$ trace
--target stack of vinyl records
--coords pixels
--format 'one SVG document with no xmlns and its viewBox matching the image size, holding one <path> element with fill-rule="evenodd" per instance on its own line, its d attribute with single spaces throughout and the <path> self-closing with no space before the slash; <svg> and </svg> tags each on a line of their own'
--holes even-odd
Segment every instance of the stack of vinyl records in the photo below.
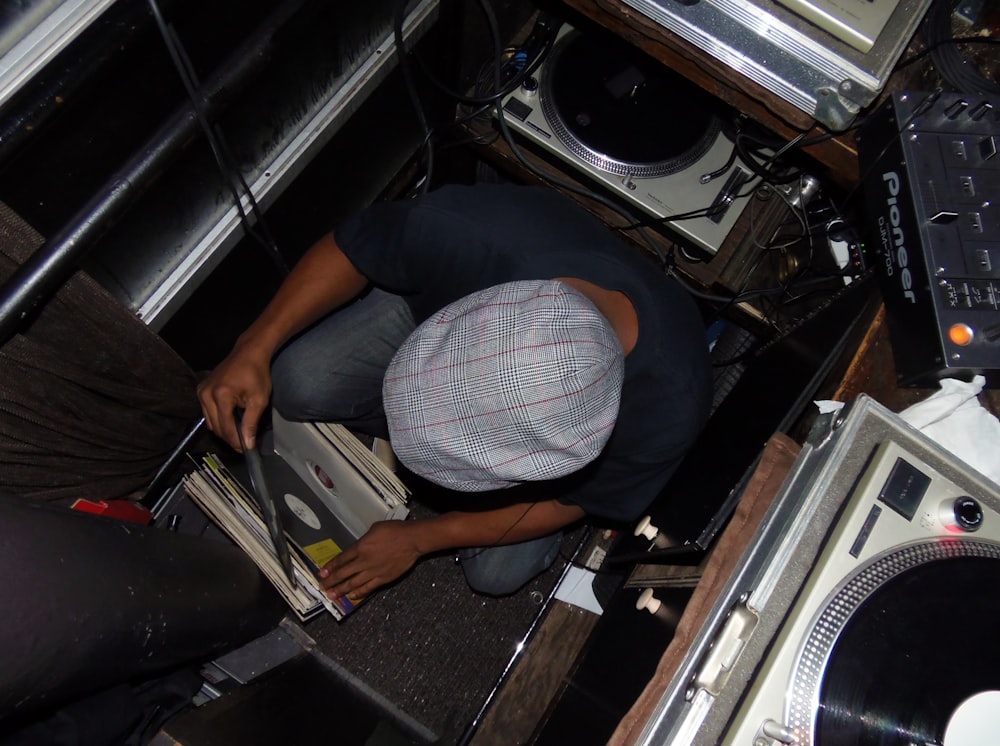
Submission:
<svg viewBox="0 0 1000 746">
<path fill-rule="evenodd" d="M 183 479 L 185 492 L 225 534 L 247 553 L 303 622 L 326 611 L 339 620 L 349 614 L 363 599 L 338 598 L 335 602 L 327 598 L 315 576 L 320 568 L 357 540 L 377 520 L 406 519 L 408 489 L 383 460 L 344 427 L 325 423 L 291 423 L 274 416 L 274 430 L 260 437 L 263 471 L 289 549 L 291 575 L 286 572 L 257 499 L 246 486 L 252 483 L 241 460 L 233 457 L 228 465 L 216 454 L 206 453 L 196 460 L 196 468 Z"/>
</svg>

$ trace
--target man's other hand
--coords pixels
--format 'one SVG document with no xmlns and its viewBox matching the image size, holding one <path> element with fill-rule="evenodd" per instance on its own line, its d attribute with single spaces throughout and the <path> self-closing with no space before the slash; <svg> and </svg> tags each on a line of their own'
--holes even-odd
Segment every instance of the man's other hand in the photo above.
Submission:
<svg viewBox="0 0 1000 746">
<path fill-rule="evenodd" d="M 318 574 L 322 586 L 331 600 L 344 596 L 356 600 L 368 595 L 378 588 L 394 581 L 409 571 L 423 553 L 416 543 L 417 521 L 390 520 L 375 523 L 357 542 L 325 565 Z"/>
<path fill-rule="evenodd" d="M 258 422 L 270 399 L 271 385 L 269 359 L 237 349 L 219 364 L 211 374 L 198 384 L 197 392 L 208 428 L 238 451 L 242 450 L 234 413 L 236 407 L 243 408 L 242 425 L 243 435 L 249 449 L 255 445 Z"/>
</svg>

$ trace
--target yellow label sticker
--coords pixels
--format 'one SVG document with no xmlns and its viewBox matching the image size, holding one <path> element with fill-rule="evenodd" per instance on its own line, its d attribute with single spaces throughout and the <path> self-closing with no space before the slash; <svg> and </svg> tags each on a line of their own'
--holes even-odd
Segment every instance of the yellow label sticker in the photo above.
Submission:
<svg viewBox="0 0 1000 746">
<path fill-rule="evenodd" d="M 328 562 L 341 553 L 340 547 L 331 539 L 325 539 L 302 548 L 306 554 L 318 567 L 322 567 Z"/>
</svg>

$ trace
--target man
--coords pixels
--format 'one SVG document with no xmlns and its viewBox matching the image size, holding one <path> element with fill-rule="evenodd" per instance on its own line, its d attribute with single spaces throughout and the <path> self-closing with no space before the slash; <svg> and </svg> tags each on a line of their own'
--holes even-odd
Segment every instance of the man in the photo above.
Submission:
<svg viewBox="0 0 1000 746">
<path fill-rule="evenodd" d="M 635 520 L 658 494 L 707 418 L 711 397 L 711 374 L 703 325 L 695 304 L 678 284 L 571 201 L 546 188 L 505 185 L 447 186 L 414 200 L 376 204 L 343 222 L 309 249 L 261 315 L 238 340 L 232 352 L 198 388 L 209 429 L 239 449 L 233 409 L 242 406 L 244 435 L 253 444 L 257 422 L 269 402 L 289 420 L 337 421 L 357 431 L 388 438 L 404 466 L 453 493 L 462 508 L 429 519 L 380 522 L 319 572 L 329 596 L 363 596 L 403 575 L 425 554 L 460 548 L 463 568 L 472 587 L 491 596 L 511 593 L 547 567 L 557 555 L 561 530 L 587 517 L 620 522 Z"/>
</svg>

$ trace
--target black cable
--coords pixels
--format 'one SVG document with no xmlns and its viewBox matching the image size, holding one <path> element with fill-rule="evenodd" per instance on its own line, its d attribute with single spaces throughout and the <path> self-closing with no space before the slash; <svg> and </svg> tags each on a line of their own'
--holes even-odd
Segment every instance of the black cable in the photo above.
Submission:
<svg viewBox="0 0 1000 746">
<path fill-rule="evenodd" d="M 735 365 L 741 364 L 754 357 L 763 346 L 763 342 L 757 340 L 749 341 L 744 342 L 745 346 L 743 350 L 736 355 L 721 361 L 715 361 L 711 364 L 713 368 L 723 368 Z"/>
<path fill-rule="evenodd" d="M 537 504 L 533 502 L 528 504 L 522 514 L 503 532 L 499 538 L 489 545 L 474 548 L 474 552 L 465 556 L 456 555 L 456 561 L 460 562 L 464 560 L 473 559 L 488 550 L 498 547 L 512 530 L 522 522 L 527 515 Z"/>
<path fill-rule="evenodd" d="M 512 50 L 514 59 L 522 51 L 525 55 L 524 65 L 519 66 L 515 63 L 511 64 L 515 71 L 508 81 L 503 80 L 505 70 L 501 69 L 500 78 L 493 81 L 493 85 L 484 91 L 480 86 L 475 87 L 476 95 L 455 91 L 439 80 L 427 67 L 421 58 L 417 57 L 429 80 L 438 88 L 453 100 L 466 105 L 490 105 L 517 89 L 543 62 L 554 45 L 560 23 L 543 13 L 536 22 L 536 29 L 542 36 L 542 42 L 537 50 L 527 49 L 527 43 Z M 495 15 L 486 0 L 478 0 L 489 24 L 491 40 L 494 50 L 492 66 L 503 56 L 500 44 L 500 37 Z"/>
<path fill-rule="evenodd" d="M 624 569 L 613 569 L 602 564 L 597 567 L 593 567 L 571 556 L 568 556 L 561 548 L 558 555 L 566 565 L 591 572 L 597 575 L 616 575 L 624 577 L 625 573 Z"/>
<path fill-rule="evenodd" d="M 759 138 L 744 132 L 738 132 L 735 138 L 736 147 L 743 162 L 752 172 L 763 180 L 775 184 L 791 183 L 802 176 L 802 170 L 794 170 L 781 174 L 774 171 L 768 164 L 773 164 L 773 157 L 768 157 L 763 164 L 756 161 L 756 152 L 746 148 L 746 141 L 754 142 L 765 148 L 767 144 Z"/>
<path fill-rule="evenodd" d="M 734 164 L 736 160 L 738 152 L 734 144 L 727 159 L 723 165 L 718 168 L 699 177 L 699 182 L 703 184 L 707 184 L 716 179 L 726 174 Z"/>
<path fill-rule="evenodd" d="M 665 223 L 710 217 L 725 207 L 721 204 L 661 217 L 645 217 L 622 228 L 624 230 L 631 230 L 642 226 L 661 225 Z M 736 192 L 732 197 L 732 201 L 750 197 L 760 188 L 760 184 L 753 184 L 751 188 L 746 188 L 754 181 L 754 174 L 750 174 L 746 180 L 732 186 Z M 734 145 L 725 165 L 721 168 L 703 175 L 699 179 L 702 183 L 706 183 L 718 177 L 730 169 L 736 160 L 739 150 L 734 138 Z M 733 138 L 739 137 L 740 128 L 737 124 Z M 757 178 L 762 178 L 760 174 L 756 174 Z"/>
<path fill-rule="evenodd" d="M 410 101 L 419 126 L 424 136 L 420 148 L 424 155 L 424 175 L 420 191 L 425 192 L 429 189 L 433 174 L 434 162 L 434 151 L 432 141 L 432 130 L 428 123 L 426 115 L 416 85 L 410 65 L 409 52 L 406 48 L 403 33 L 406 12 L 407 0 L 398 0 L 397 5 L 393 30 L 399 66 Z"/>
<path fill-rule="evenodd" d="M 651 216 L 640 218 L 629 224 L 621 226 L 621 230 L 632 230 L 655 225 L 660 225 L 670 222 L 678 222 L 708 217 L 723 208 L 721 206 L 709 206 L 681 213 L 676 213 L 661 217 Z M 755 192 L 756 188 L 748 192 L 740 193 L 733 196 L 733 200 L 747 198 Z"/>
<path fill-rule="evenodd" d="M 269 230 L 253 194 L 238 168 L 234 164 L 223 134 L 209 122 L 203 99 L 198 93 L 199 84 L 191 62 L 180 40 L 172 26 L 166 23 L 156 0 L 148 0 L 150 8 L 172 61 L 185 89 L 221 174 L 231 194 L 242 225 L 248 235 L 262 245 L 283 276 L 288 274 L 288 266 Z M 247 197 L 256 225 L 251 222 L 243 207 L 242 195 Z"/>
<path fill-rule="evenodd" d="M 506 85 L 502 85 L 503 72 L 500 68 L 502 54 L 499 27 L 495 14 L 488 0 L 479 0 L 479 5 L 485 17 L 494 51 L 493 62 L 493 83 L 488 94 L 479 96 L 469 96 L 452 90 L 438 79 L 415 51 L 406 49 L 403 30 L 407 0 L 397 0 L 394 28 L 394 39 L 400 58 L 400 67 L 404 82 L 420 127 L 424 135 L 421 147 L 425 160 L 425 172 L 417 191 L 426 192 L 432 183 L 434 155 L 434 128 L 429 125 L 417 87 L 410 63 L 410 57 L 416 59 L 427 79 L 454 100 L 467 105 L 479 105 L 485 107 L 473 114 L 469 118 L 478 116 L 520 85 L 541 63 L 554 42 L 556 28 L 550 27 L 540 51 L 519 70 Z M 460 120 L 450 122 L 450 127 L 458 124 Z"/>
<path fill-rule="evenodd" d="M 803 279 L 808 272 L 814 272 L 811 259 L 807 262 L 788 280 L 772 287 L 747 290 L 745 288 L 757 266 L 767 256 L 775 251 L 783 250 L 783 246 L 761 246 L 761 252 L 745 276 L 743 288 L 729 295 L 722 295 L 700 291 L 688 285 L 683 278 L 675 278 L 685 286 L 692 295 L 713 304 L 721 304 L 716 313 L 719 317 L 731 306 L 753 300 L 761 300 L 772 304 L 775 310 L 800 302 L 803 297 L 802 290 L 814 295 L 821 292 L 835 292 L 839 289 L 821 287 L 835 278 L 848 276 L 847 273 L 832 273 L 820 274 L 808 279 Z M 774 298 L 788 295 L 799 291 L 799 296 L 791 296 L 780 302 L 775 302 Z M 822 234 L 808 231 L 810 238 Z M 812 256 L 812 246 L 810 246 L 810 256 Z"/>
<path fill-rule="evenodd" d="M 928 45 L 923 49 L 900 61 L 894 69 L 894 73 L 905 68 L 932 54 L 934 50 L 943 45 L 977 44 L 990 45 L 1000 45 L 1000 38 L 990 36 L 986 37 L 980 36 L 960 36 L 940 39 L 937 43 L 932 46 Z"/>
<path fill-rule="evenodd" d="M 984 95 L 989 94 L 1000 94 L 1000 85 L 984 76 L 978 68 L 966 60 L 956 44 L 950 43 L 954 37 L 952 30 L 952 15 L 960 0 L 936 0 L 924 20 L 924 36 L 936 68 L 944 80 L 959 92 Z"/>
</svg>

